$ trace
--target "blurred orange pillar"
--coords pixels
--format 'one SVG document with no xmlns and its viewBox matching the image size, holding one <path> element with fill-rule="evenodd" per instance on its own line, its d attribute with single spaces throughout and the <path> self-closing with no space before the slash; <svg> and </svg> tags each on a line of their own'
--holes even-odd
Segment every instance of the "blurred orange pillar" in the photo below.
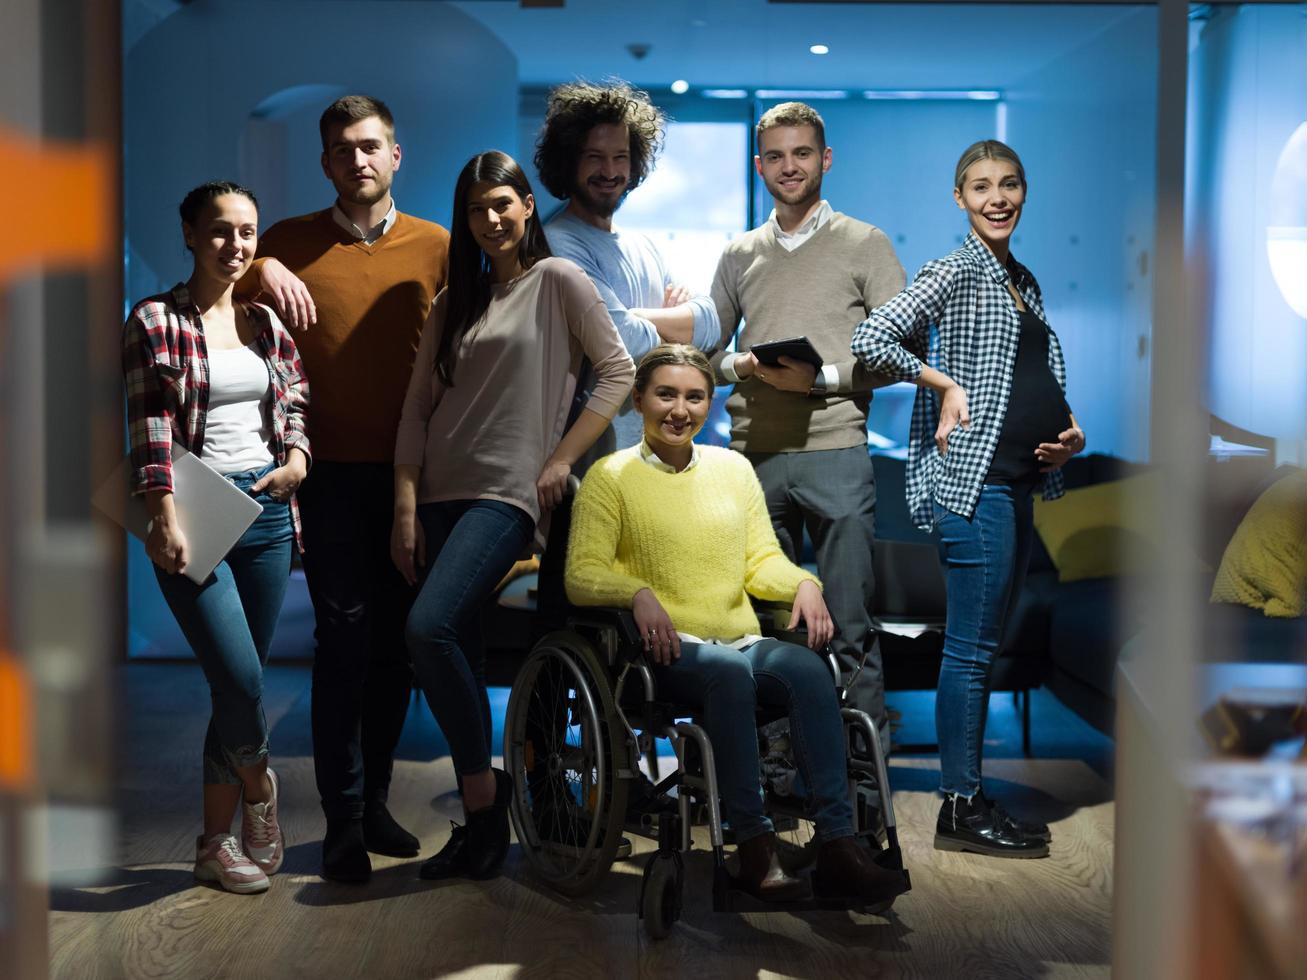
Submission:
<svg viewBox="0 0 1307 980">
<path fill-rule="evenodd" d="M 38 141 L 10 130 L 0 129 L 0 159 L 23 162 L 24 171 L 33 181 L 25 193 L 12 202 L 18 209 L 14 226 L 22 232 L 0 237 L 0 284 L 37 265 L 87 265 L 106 259 L 111 241 L 115 198 L 112 185 L 113 159 L 107 146 Z"/>
<path fill-rule="evenodd" d="M 31 787 L 34 770 L 34 747 L 32 741 L 32 698 L 29 680 L 20 662 L 8 654 L 0 653 L 0 790 L 23 792 Z"/>
</svg>

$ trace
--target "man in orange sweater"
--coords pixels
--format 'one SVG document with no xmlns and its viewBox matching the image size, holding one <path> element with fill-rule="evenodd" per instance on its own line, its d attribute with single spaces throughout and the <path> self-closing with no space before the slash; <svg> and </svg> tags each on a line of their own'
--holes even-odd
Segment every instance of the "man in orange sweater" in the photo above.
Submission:
<svg viewBox="0 0 1307 980">
<path fill-rule="evenodd" d="M 441 226 L 396 211 L 390 188 L 402 158 L 390 110 L 379 100 L 354 94 L 337 100 L 321 115 L 322 165 L 338 196 L 326 210 L 281 221 L 262 234 L 254 267 L 243 284 L 246 296 L 260 291 L 299 332 L 296 342 L 314 390 L 307 423 L 315 442 L 314 466 L 298 493 L 304 532 L 303 563 L 316 617 L 316 648 L 312 684 L 312 727 L 316 781 L 327 821 L 322 876 L 343 881 L 365 881 L 372 871 L 368 851 L 395 856 L 417 856 L 418 840 L 395 822 L 386 807 L 394 751 L 403 725 L 413 677 L 403 633 L 413 593 L 389 560 L 393 499 L 393 457 L 398 421 L 417 345 L 434 297 L 444 285 L 450 235 Z"/>
</svg>

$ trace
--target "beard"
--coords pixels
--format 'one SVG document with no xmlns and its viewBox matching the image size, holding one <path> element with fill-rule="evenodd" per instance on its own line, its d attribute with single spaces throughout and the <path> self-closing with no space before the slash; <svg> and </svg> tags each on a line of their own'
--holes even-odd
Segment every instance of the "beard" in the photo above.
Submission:
<svg viewBox="0 0 1307 980">
<path fill-rule="evenodd" d="M 389 174 L 383 177 L 375 177 L 371 184 L 361 186 L 353 184 L 347 184 L 343 187 L 338 185 L 336 189 L 341 198 L 353 204 L 369 206 L 384 198 L 391 188 L 394 178 Z"/>
<path fill-rule="evenodd" d="M 598 192 L 586 183 L 577 186 L 574 191 L 574 196 L 588 212 L 605 219 L 610 218 L 620 206 L 624 199 L 627 192 L 627 186 L 625 182 L 614 190 L 605 192 Z"/>
<path fill-rule="evenodd" d="M 805 179 L 797 190 L 791 191 L 784 189 L 779 182 L 764 181 L 765 186 L 773 198 L 789 205 L 794 205 L 819 198 L 821 193 L 822 175 L 818 173 Z"/>
</svg>

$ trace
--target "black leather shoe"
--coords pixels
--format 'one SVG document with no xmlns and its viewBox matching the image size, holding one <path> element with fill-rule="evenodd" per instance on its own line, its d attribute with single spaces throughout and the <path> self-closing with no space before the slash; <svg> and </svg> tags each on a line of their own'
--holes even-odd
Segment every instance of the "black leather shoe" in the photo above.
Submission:
<svg viewBox="0 0 1307 980">
<path fill-rule="evenodd" d="M 432 857 L 422 863 L 419 869 L 419 878 L 430 880 L 441 880 L 465 875 L 467 870 L 466 859 L 464 848 L 467 836 L 467 828 L 451 821 L 451 835 L 446 845 Z"/>
<path fill-rule="evenodd" d="M 814 893 L 819 897 L 851 899 L 874 905 L 890 902 L 899 895 L 909 890 L 909 883 L 904 872 L 882 867 L 874 861 L 868 848 L 853 837 L 845 837 L 827 841 L 819 846 L 813 878 Z"/>
<path fill-rule="evenodd" d="M 1052 836 L 1048 825 L 1043 823 L 1023 820 L 1010 814 L 999 804 L 985 797 L 986 801 L 995 812 L 996 816 L 1006 821 L 1021 834 L 1042 840 L 1047 843 L 1051 842 Z"/>
<path fill-rule="evenodd" d="M 370 877 L 372 868 L 363 837 L 362 821 L 357 819 L 329 819 L 323 842 L 322 877 L 330 880 L 349 883 L 366 882 Z"/>
<path fill-rule="evenodd" d="M 934 845 L 936 849 L 948 851 L 963 851 L 1000 857 L 1027 858 L 1046 857 L 1050 851 L 1048 841 L 1021 832 L 1002 809 L 994 806 L 979 791 L 969 800 L 958 795 L 947 795 L 943 803 L 937 821 Z"/>
<path fill-rule="evenodd" d="M 776 850 L 776 836 L 774 832 L 768 832 L 749 839 L 738 845 L 737 850 L 740 868 L 735 880 L 736 886 L 763 901 L 781 902 L 795 900 L 803 896 L 808 890 L 805 882 L 788 874 L 781 865 Z"/>
<path fill-rule="evenodd" d="M 512 794 L 512 780 L 505 771 L 495 769 L 496 793 L 494 802 L 489 806 L 467 814 L 466 836 L 463 848 L 466 877 L 479 880 L 495 877 L 506 856 L 510 842 L 508 807 Z"/>
<path fill-rule="evenodd" d="M 366 805 L 362 823 L 362 831 L 366 849 L 371 852 L 394 857 L 413 857 L 419 854 L 419 840 L 397 823 L 389 812 L 384 802 L 376 801 Z"/>
</svg>

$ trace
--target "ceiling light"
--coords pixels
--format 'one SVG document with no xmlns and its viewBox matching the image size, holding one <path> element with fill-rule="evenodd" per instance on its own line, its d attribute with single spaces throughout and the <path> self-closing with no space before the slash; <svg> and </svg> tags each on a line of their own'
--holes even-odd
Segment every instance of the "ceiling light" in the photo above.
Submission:
<svg viewBox="0 0 1307 980">
<path fill-rule="evenodd" d="M 685 94 L 689 88 L 689 82 L 683 79 L 677 79 L 671 83 L 670 88 L 673 93 L 678 95 Z"/>
<path fill-rule="evenodd" d="M 816 99 L 849 99 L 849 92 L 845 90 L 829 89 L 760 89 L 755 94 L 761 99 L 782 99 L 793 100 Z"/>
<path fill-rule="evenodd" d="M 809 49 L 810 53 L 816 55 L 825 55 L 829 53 L 829 47 L 824 44 L 812 44 Z"/>
<path fill-rule="evenodd" d="M 999 101 L 1003 93 L 993 90 L 864 90 L 862 94 L 864 98 L 871 100 L 916 100 L 939 101 Z"/>
</svg>

